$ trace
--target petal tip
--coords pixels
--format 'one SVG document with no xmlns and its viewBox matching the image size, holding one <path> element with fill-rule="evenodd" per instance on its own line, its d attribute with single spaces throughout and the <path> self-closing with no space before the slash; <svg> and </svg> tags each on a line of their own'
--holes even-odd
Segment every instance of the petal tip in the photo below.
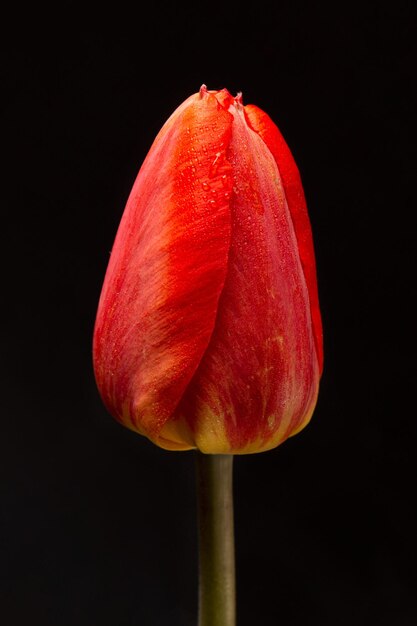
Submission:
<svg viewBox="0 0 417 626">
<path fill-rule="evenodd" d="M 235 105 L 238 108 L 243 108 L 243 96 L 241 91 L 239 91 L 234 99 Z"/>
</svg>

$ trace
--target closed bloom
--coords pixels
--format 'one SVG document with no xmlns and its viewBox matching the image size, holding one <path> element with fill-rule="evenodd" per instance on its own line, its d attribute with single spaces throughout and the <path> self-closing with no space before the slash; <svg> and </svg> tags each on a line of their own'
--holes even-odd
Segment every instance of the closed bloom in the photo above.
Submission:
<svg viewBox="0 0 417 626">
<path fill-rule="evenodd" d="M 232 97 L 227 90 L 209 91 L 203 85 L 200 92 L 189 97 L 170 117 L 157 136 L 139 172 L 130 195 L 114 243 L 98 307 L 93 344 L 95 378 L 105 406 L 117 420 L 168 450 L 198 449 L 205 453 L 237 454 L 269 450 L 301 430 L 309 422 L 316 403 L 323 359 L 321 324 L 311 230 L 298 169 L 281 134 L 268 115 L 253 105 L 243 106 L 241 96 Z"/>
</svg>

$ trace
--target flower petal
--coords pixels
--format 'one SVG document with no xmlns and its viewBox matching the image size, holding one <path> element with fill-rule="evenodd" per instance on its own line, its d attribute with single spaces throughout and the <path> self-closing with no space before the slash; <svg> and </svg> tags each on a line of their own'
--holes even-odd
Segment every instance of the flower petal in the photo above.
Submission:
<svg viewBox="0 0 417 626">
<path fill-rule="evenodd" d="M 199 450 L 212 453 L 251 453 L 273 448 L 300 429 L 309 421 L 315 405 L 318 391 L 319 369 L 313 335 L 308 292 L 299 256 L 296 236 L 277 165 L 269 149 L 259 135 L 248 126 L 242 106 L 238 103 L 230 109 L 234 114 L 232 137 L 226 156 L 233 166 L 233 191 L 231 203 L 232 233 L 227 278 L 221 295 L 214 333 L 198 369 L 176 411 L 189 423 Z"/>
<path fill-rule="evenodd" d="M 159 133 L 139 173 L 127 203 L 113 248 L 100 300 L 94 335 L 94 360 L 96 379 L 104 401 L 111 413 L 125 425 L 145 435 L 162 447 L 173 449 L 186 449 L 195 446 L 186 425 L 171 426 L 161 433 L 198 366 L 212 334 L 220 295 L 225 281 L 230 241 L 231 220 L 230 215 L 231 167 L 225 157 L 231 134 L 232 116 L 204 86 L 199 94 L 192 95 L 169 119 Z"/>
<path fill-rule="evenodd" d="M 264 141 L 274 157 L 278 167 L 284 189 L 287 202 L 291 215 L 297 239 L 300 257 L 309 293 L 311 312 L 315 341 L 321 373 L 323 369 L 323 337 L 321 315 L 319 305 L 314 248 L 310 223 L 304 193 L 298 168 L 290 150 L 278 128 L 267 114 L 254 105 L 246 105 L 245 112 L 249 125 L 257 132 Z"/>
</svg>

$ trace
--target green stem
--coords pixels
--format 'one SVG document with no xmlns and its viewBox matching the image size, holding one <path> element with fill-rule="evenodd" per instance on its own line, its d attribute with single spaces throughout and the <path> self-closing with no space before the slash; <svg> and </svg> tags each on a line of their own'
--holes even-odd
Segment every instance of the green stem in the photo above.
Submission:
<svg viewBox="0 0 417 626">
<path fill-rule="evenodd" d="M 197 452 L 197 484 L 198 506 L 199 546 L 199 613 L 198 626 L 235 626 L 236 622 L 234 534 L 233 519 L 233 492 L 232 477 L 233 455 L 207 455 Z"/>
</svg>

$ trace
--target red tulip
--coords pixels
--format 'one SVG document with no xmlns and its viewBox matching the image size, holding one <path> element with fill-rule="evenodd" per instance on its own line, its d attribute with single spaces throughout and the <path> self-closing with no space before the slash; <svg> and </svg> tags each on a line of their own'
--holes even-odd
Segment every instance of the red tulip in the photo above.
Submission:
<svg viewBox="0 0 417 626">
<path fill-rule="evenodd" d="M 311 230 L 298 169 L 282 136 L 270 118 L 256 106 L 242 104 L 241 94 L 234 99 L 227 90 L 209 91 L 204 86 L 174 112 L 159 132 L 140 170 L 125 209 L 111 255 L 101 295 L 94 334 L 94 365 L 97 384 L 106 407 L 118 421 L 147 437 L 162 448 L 173 450 L 198 449 L 206 453 L 233 454 L 257 452 L 271 449 L 302 429 L 309 421 L 315 407 L 322 368 L 322 335 Z"/>
</svg>

